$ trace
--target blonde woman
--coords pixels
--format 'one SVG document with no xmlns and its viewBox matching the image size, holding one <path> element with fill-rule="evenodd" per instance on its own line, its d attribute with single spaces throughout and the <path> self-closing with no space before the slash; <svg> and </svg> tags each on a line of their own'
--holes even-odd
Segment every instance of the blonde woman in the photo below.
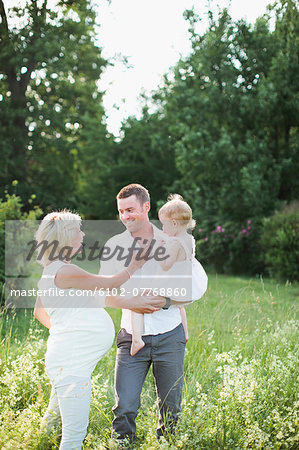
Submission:
<svg viewBox="0 0 299 450">
<path fill-rule="evenodd" d="M 63 259 L 64 250 L 71 257 L 80 251 L 84 234 L 81 230 L 81 219 L 79 215 L 66 210 L 48 214 L 42 221 L 36 234 L 37 243 L 56 243 L 56 257 L 52 258 L 50 245 L 44 253 L 41 262 L 44 268 L 38 287 L 44 294 L 38 298 L 34 313 L 35 317 L 50 330 L 45 359 L 46 371 L 52 383 L 52 390 L 49 405 L 43 420 L 47 431 L 61 419 L 62 427 L 60 450 L 81 449 L 88 425 L 91 389 L 91 375 L 97 363 L 110 348 L 114 339 L 114 325 L 104 306 L 123 308 L 141 309 L 141 312 L 154 312 L 165 303 L 165 299 L 156 297 L 134 297 L 130 298 L 107 296 L 106 305 L 100 304 L 101 297 L 91 296 L 90 292 L 100 288 L 108 289 L 117 288 L 127 280 L 146 261 L 133 258 L 128 268 L 113 276 L 99 276 L 85 271 L 72 263 L 70 257 Z"/>
</svg>

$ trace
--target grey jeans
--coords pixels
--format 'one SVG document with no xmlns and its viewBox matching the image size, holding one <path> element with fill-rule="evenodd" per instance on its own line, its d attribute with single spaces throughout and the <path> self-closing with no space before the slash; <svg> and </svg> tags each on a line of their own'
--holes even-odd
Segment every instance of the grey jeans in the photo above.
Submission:
<svg viewBox="0 0 299 450">
<path fill-rule="evenodd" d="M 174 329 L 163 334 L 142 336 L 146 345 L 134 356 L 129 355 L 132 337 L 124 328 L 120 330 L 117 337 L 117 354 L 115 372 L 115 391 L 116 403 L 113 408 L 114 415 L 113 426 L 113 434 L 117 434 L 120 439 L 127 438 L 134 440 L 136 429 L 135 421 L 140 405 L 140 397 L 143 384 L 149 369 L 152 363 L 158 399 L 159 411 L 159 426 L 157 430 L 157 436 L 162 435 L 165 429 L 172 430 L 177 422 L 181 408 L 181 404 L 184 370 L 184 358 L 186 339 L 182 323 Z"/>
</svg>

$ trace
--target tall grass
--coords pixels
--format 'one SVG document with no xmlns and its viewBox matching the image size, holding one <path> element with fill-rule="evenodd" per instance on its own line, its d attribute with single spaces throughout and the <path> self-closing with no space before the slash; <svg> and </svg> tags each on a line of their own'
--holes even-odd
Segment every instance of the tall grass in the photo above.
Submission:
<svg viewBox="0 0 299 450">
<path fill-rule="evenodd" d="M 299 285 L 283 285 L 267 280 L 210 275 L 209 289 L 203 299 L 187 308 L 189 327 L 189 341 L 186 348 L 185 376 L 182 415 L 176 434 L 157 441 L 155 436 L 158 414 L 152 373 L 147 377 L 142 394 L 142 403 L 137 420 L 138 437 L 135 449 L 241 449 L 245 448 L 268 449 L 298 449 L 298 397 L 296 347 L 298 338 L 297 303 L 299 296 Z M 45 410 L 49 396 L 50 386 L 44 371 L 43 360 L 48 332 L 32 316 L 32 311 L 4 311 L 1 316 L 0 421 L 0 446 L 5 449 L 50 449 L 59 447 L 60 431 L 58 427 L 49 438 L 40 431 L 40 420 Z M 109 446 L 114 398 L 113 377 L 116 350 L 115 346 L 98 364 L 93 376 L 93 392 L 88 433 L 85 442 L 85 448 L 103 449 Z M 117 330 L 120 320 L 120 311 L 110 309 Z"/>
</svg>

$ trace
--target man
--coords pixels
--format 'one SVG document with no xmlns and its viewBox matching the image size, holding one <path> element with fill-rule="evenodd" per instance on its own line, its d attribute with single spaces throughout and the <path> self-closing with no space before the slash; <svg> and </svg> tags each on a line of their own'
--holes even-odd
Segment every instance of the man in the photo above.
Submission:
<svg viewBox="0 0 299 450">
<path fill-rule="evenodd" d="M 145 344 L 135 356 L 131 356 L 130 351 L 132 336 L 131 314 L 129 310 L 123 310 L 120 330 L 117 337 L 117 354 L 115 372 L 115 390 L 116 402 L 114 406 L 113 434 L 119 439 L 128 438 L 131 442 L 135 440 L 136 426 L 135 421 L 140 405 L 140 397 L 143 384 L 151 363 L 157 390 L 159 409 L 159 425 L 157 431 L 157 437 L 161 436 L 166 429 L 172 431 L 180 415 L 184 368 L 184 356 L 186 339 L 178 306 L 183 304 L 183 300 L 175 301 L 165 297 L 165 305 L 162 309 L 151 314 L 144 314 L 144 332 L 142 338 Z M 137 239 L 141 246 L 154 240 L 160 242 L 166 236 L 149 221 L 150 199 L 147 189 L 137 184 L 131 184 L 121 189 L 117 196 L 117 205 L 120 219 L 126 227 L 126 231 L 111 238 L 106 245 L 112 250 L 118 246 L 130 248 Z M 143 287 L 153 287 L 159 264 L 156 259 L 152 258 L 126 283 L 122 287 L 126 295 L 130 295 L 137 284 L 140 288 L 140 277 L 143 281 Z M 112 275 L 125 265 L 123 260 L 102 261 L 100 274 L 107 275 Z M 194 292 L 191 300 L 196 300 L 202 296 L 207 287 L 203 287 L 202 292 Z M 185 302 L 190 304 L 190 298 L 185 298 Z"/>
</svg>

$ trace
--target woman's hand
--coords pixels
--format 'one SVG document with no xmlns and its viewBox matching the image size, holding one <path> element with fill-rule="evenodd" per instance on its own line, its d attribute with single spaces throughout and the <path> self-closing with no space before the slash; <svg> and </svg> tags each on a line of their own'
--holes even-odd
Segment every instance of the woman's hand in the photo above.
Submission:
<svg viewBox="0 0 299 450">
<path fill-rule="evenodd" d="M 148 243 L 136 252 L 136 253 L 132 255 L 131 261 L 127 269 L 131 275 L 137 270 L 139 269 L 147 262 L 151 255 L 151 253 L 149 253 L 149 250 L 151 243 Z"/>
<path fill-rule="evenodd" d="M 165 297 L 148 295 L 141 295 L 137 296 L 134 296 L 130 298 L 125 298 L 121 296 L 106 296 L 106 306 L 109 307 L 123 309 L 129 309 L 135 312 L 140 313 L 152 313 L 161 309 L 166 303 Z"/>
</svg>

